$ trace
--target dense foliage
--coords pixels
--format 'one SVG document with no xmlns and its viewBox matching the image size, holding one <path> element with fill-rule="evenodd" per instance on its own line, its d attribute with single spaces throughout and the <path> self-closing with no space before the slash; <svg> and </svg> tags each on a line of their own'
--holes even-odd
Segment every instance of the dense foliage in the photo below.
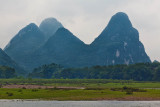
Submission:
<svg viewBox="0 0 160 107">
<path fill-rule="evenodd" d="M 146 81 L 160 81 L 160 63 L 156 62 L 152 63 L 140 63 L 129 65 L 123 65 L 105 66 L 97 66 L 81 68 L 68 68 L 64 69 L 58 65 L 55 64 L 47 65 L 34 69 L 34 71 L 28 75 L 31 77 L 38 78 L 62 78 L 67 79 L 65 78 L 72 79 L 112 79 L 127 80 Z"/>
<path fill-rule="evenodd" d="M 15 69 L 5 66 L 0 66 L 0 78 L 12 78 L 16 77 L 16 74 Z"/>
<path fill-rule="evenodd" d="M 38 78 L 52 78 L 53 74 L 54 73 L 60 71 L 58 70 L 62 70 L 62 67 L 59 65 L 53 63 L 49 65 L 44 65 L 38 68 L 35 68 L 31 74 L 29 74 L 29 77 Z"/>
</svg>

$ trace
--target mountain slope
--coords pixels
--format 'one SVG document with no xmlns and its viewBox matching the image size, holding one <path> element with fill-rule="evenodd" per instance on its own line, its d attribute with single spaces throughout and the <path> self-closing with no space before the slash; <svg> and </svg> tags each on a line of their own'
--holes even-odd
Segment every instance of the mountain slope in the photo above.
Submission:
<svg viewBox="0 0 160 107">
<path fill-rule="evenodd" d="M 31 23 L 21 30 L 19 32 L 9 43 L 4 49 L 5 52 L 19 64 L 23 66 L 25 69 L 26 63 L 30 63 L 33 61 L 29 61 L 28 58 L 29 56 L 30 58 L 30 54 L 36 50 L 42 45 L 43 45 L 45 40 L 44 39 L 44 35 L 37 26 L 33 23 Z"/>
<path fill-rule="evenodd" d="M 23 75 L 25 74 L 25 71 L 15 62 L 1 49 L 0 50 L 0 65 L 7 66 L 14 68 L 18 74 Z"/>
<path fill-rule="evenodd" d="M 82 51 L 86 45 L 80 40 L 75 36 L 68 30 L 64 28 L 59 28 L 55 34 L 51 37 L 49 39 L 45 44 L 45 45 L 40 48 L 38 52 L 35 52 L 38 54 L 35 56 L 40 56 L 40 58 L 35 58 L 42 61 L 38 61 L 36 62 L 41 62 L 41 65 L 46 64 L 52 63 L 54 62 L 58 64 L 62 64 L 63 66 L 68 67 L 75 66 L 77 62 L 76 61 L 78 55 L 79 57 L 82 52 L 83 54 L 83 51 Z M 42 56 L 44 57 L 41 57 Z"/>
</svg>

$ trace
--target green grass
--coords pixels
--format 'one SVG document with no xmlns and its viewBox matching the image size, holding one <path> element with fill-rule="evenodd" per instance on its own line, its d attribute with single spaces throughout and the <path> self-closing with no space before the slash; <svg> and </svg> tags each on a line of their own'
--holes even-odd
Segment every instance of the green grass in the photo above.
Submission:
<svg viewBox="0 0 160 107">
<path fill-rule="evenodd" d="M 132 98 L 143 98 L 141 99 L 147 98 L 160 99 L 160 90 L 147 89 L 147 92 L 135 92 L 131 95 L 127 95 L 126 92 L 116 91 L 111 91 L 110 89 L 98 90 L 64 90 L 60 90 L 42 89 L 38 89 L 35 91 L 34 91 L 31 89 L 0 89 L 0 99 L 33 99 L 50 100 L 61 100 L 59 101 L 68 100 L 106 100 L 124 100 L 131 97 Z M 12 95 L 10 96 L 6 93 L 12 93 Z"/>
</svg>

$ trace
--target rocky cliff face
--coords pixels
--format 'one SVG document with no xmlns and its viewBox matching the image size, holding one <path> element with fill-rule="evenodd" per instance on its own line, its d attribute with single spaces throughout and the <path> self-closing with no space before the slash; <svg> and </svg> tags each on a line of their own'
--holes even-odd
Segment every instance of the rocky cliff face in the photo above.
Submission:
<svg viewBox="0 0 160 107">
<path fill-rule="evenodd" d="M 105 65 L 118 64 L 130 64 L 144 62 L 150 62 L 150 60 L 146 53 L 143 45 L 139 40 L 139 34 L 137 30 L 133 27 L 128 17 L 125 13 L 119 12 L 112 17 L 108 25 L 98 37 L 93 42 L 90 46 L 93 48 L 94 52 L 93 56 L 95 57 L 95 62 L 93 58 L 94 65 L 101 64 Z"/>
</svg>

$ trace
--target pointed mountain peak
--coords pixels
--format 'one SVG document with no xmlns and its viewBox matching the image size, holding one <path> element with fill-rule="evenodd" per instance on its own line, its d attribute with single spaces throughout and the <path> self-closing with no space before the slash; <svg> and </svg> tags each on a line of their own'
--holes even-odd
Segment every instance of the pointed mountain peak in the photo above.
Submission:
<svg viewBox="0 0 160 107">
<path fill-rule="evenodd" d="M 26 26 L 30 27 L 32 26 L 36 27 L 38 26 L 34 23 L 31 23 Z"/>
<path fill-rule="evenodd" d="M 129 16 L 125 13 L 123 12 L 119 12 L 117 13 L 113 16 L 122 17 L 127 17 Z"/>
<path fill-rule="evenodd" d="M 24 28 L 25 29 L 38 29 L 38 27 L 35 23 L 31 23 Z"/>
<path fill-rule="evenodd" d="M 50 39 L 54 40 L 52 39 L 58 39 L 59 38 L 61 40 L 66 41 L 69 40 L 67 41 L 74 40 L 80 42 L 84 43 L 82 42 L 84 41 L 82 41 L 78 38 L 72 33 L 67 29 L 63 27 L 59 28 L 56 32 Z"/>
<path fill-rule="evenodd" d="M 128 28 L 132 27 L 132 25 L 127 14 L 122 12 L 119 12 L 114 15 L 112 17 L 108 25 L 109 26 L 107 27 L 112 29 L 114 26 L 114 28 L 118 27 L 119 28 Z"/>
<path fill-rule="evenodd" d="M 43 20 L 39 27 L 41 31 L 45 34 L 46 38 L 47 39 L 53 35 L 54 35 L 54 33 L 60 28 L 64 26 L 58 21 L 56 20 L 58 19 L 52 18 L 48 18 L 44 20 Z"/>
<path fill-rule="evenodd" d="M 20 33 L 25 33 L 33 31 L 35 31 L 39 30 L 38 26 L 34 23 L 30 23 L 30 24 L 26 26 L 21 30 L 19 32 L 20 36 L 22 34 Z"/>
<path fill-rule="evenodd" d="M 54 35 L 49 38 L 45 45 L 45 47 L 49 48 L 49 47 L 53 49 L 55 49 L 52 47 L 56 46 L 60 47 L 63 46 L 61 47 L 71 46 L 72 48 L 72 45 L 80 44 L 84 44 L 84 42 L 82 41 L 74 35 L 67 29 L 62 27 L 63 28 L 59 28 Z"/>
<path fill-rule="evenodd" d="M 32 23 L 31 23 L 25 27 L 18 32 L 19 33 L 15 35 L 7 45 L 4 49 L 5 52 L 15 60 L 19 59 L 19 60 L 27 56 L 24 55 L 28 55 L 26 54 L 30 53 L 36 49 L 44 43 L 44 35 L 40 30 L 36 24 Z M 19 58 L 20 56 L 21 54 L 21 58 Z M 16 54 L 19 53 L 18 55 Z M 19 63 L 18 60 L 17 62 Z"/>
<path fill-rule="evenodd" d="M 73 35 L 69 30 L 63 27 L 62 27 L 58 29 L 55 34 L 58 35 L 63 35 L 66 34 L 64 35 L 68 34 Z"/>
<path fill-rule="evenodd" d="M 121 42 L 126 41 L 139 41 L 139 34 L 137 30 L 133 27 L 132 26 L 131 22 L 128 17 L 126 13 L 120 12 L 119 12 L 112 16 L 112 17 L 107 26 L 102 32 L 95 40 L 95 41 L 92 42 L 92 44 L 108 44 L 106 43 L 121 41 Z"/>
</svg>

